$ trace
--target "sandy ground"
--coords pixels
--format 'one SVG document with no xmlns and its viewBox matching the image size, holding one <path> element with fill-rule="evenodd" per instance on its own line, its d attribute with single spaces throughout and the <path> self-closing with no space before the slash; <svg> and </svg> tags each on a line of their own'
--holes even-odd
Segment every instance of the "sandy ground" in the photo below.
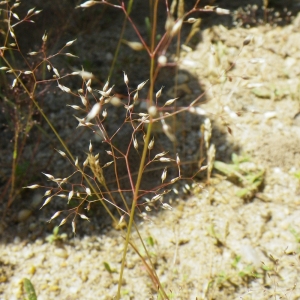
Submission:
<svg viewBox="0 0 300 300">
<path fill-rule="evenodd" d="M 171 299 L 300 299 L 299 279 L 300 205 L 300 178 L 295 175 L 300 169 L 300 102 L 299 98 L 300 48 L 300 16 L 289 25 L 275 28 L 265 25 L 252 28 L 227 28 L 222 25 L 214 25 L 201 31 L 202 40 L 191 51 L 183 50 L 179 62 L 181 101 L 186 104 L 205 90 L 205 103 L 199 105 L 202 114 L 188 114 L 177 121 L 186 124 L 186 136 L 179 130 L 176 134 L 192 153 L 199 151 L 199 127 L 205 118 L 210 118 L 213 129 L 211 142 L 216 148 L 216 160 L 226 162 L 222 173 L 220 165 L 214 169 L 209 182 L 205 180 L 187 180 L 177 187 L 179 195 L 173 192 L 168 200 L 173 210 L 160 210 L 149 213 L 149 220 L 138 223 L 140 233 L 148 247 L 158 275 Z M 0 245 L 0 299 L 22 299 L 22 277 L 30 278 L 40 299 L 113 299 L 116 292 L 124 239 L 121 232 L 112 228 L 101 210 L 90 217 L 91 221 L 78 224 L 80 233 L 75 239 L 69 229 L 62 227 L 59 234 L 66 232 L 66 238 L 57 236 L 57 242 L 51 243 L 46 239 L 55 225 L 45 223 L 61 204 L 55 203 L 48 209 L 39 211 L 41 194 L 27 195 L 19 210 L 8 215 L 14 221 L 7 227 L 2 227 L 2 241 Z M 122 291 L 123 299 L 158 299 L 155 289 L 141 260 L 133 250 L 129 248 Z M 63 103 L 55 102 L 55 97 L 51 94 L 46 97 L 58 105 L 50 112 L 58 119 L 67 113 L 65 103 L 71 103 L 72 99 L 67 97 Z M 56 126 L 65 128 L 64 135 L 69 137 L 77 123 L 73 121 L 61 121 Z M 168 79 L 165 84 L 166 94 L 172 93 L 172 80 Z M 87 133 L 80 142 L 87 150 L 90 137 Z M 56 162 L 56 172 L 65 168 L 65 163 Z M 242 48 L 243 41 L 250 36 L 252 43 Z M 113 272 L 108 272 L 103 263 L 108 263 Z M 163 84 L 164 76 L 159 76 L 158 83 Z M 133 240 L 138 241 L 137 233 L 133 232 Z M 22 211 L 26 216 L 26 210 L 31 212 L 22 220 Z M 47 157 L 47 153 L 40 153 L 39 158 Z M 213 43 L 215 55 L 210 50 Z M 55 172 L 49 165 L 49 173 Z M 136 247 L 143 251 L 138 242 Z"/>
</svg>

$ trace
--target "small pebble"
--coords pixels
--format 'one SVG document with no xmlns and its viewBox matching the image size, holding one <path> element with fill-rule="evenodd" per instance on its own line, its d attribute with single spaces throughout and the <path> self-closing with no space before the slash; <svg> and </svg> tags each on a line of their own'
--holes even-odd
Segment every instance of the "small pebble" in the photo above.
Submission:
<svg viewBox="0 0 300 300">
<path fill-rule="evenodd" d="M 55 255 L 62 258 L 68 258 L 68 254 L 66 250 L 59 248 L 57 249 L 55 249 L 54 252 Z"/>
</svg>

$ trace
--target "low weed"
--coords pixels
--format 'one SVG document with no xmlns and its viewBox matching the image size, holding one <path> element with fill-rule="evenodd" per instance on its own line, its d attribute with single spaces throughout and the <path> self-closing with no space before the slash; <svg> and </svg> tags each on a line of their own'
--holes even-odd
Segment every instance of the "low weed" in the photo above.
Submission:
<svg viewBox="0 0 300 300">
<path fill-rule="evenodd" d="M 55 226 L 53 230 L 53 234 L 49 235 L 46 239 L 49 243 L 57 243 L 62 242 L 67 239 L 67 235 L 66 233 L 62 233 L 60 234 L 59 232 L 60 228 L 59 226 Z"/>
<path fill-rule="evenodd" d="M 247 200 L 251 200 L 259 190 L 263 184 L 265 170 L 256 166 L 256 165 L 251 163 L 249 158 L 245 156 L 239 156 L 234 153 L 232 155 L 232 164 L 227 164 L 223 162 L 219 161 L 215 161 L 214 164 L 215 169 L 226 175 L 227 179 L 242 187 L 236 192 L 237 196 L 243 199 Z"/>
<path fill-rule="evenodd" d="M 24 277 L 23 282 L 24 289 L 26 296 L 26 298 L 24 299 L 31 300 L 37 300 L 37 296 L 33 285 L 31 281 L 29 279 L 25 278 Z"/>
</svg>

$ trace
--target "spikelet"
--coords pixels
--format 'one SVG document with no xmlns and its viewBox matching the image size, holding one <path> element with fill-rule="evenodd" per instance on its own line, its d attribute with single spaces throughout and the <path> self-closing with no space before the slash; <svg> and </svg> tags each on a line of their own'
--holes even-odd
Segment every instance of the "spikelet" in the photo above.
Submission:
<svg viewBox="0 0 300 300">
<path fill-rule="evenodd" d="M 180 18 L 184 17 L 184 12 L 185 14 L 184 7 L 184 0 L 179 0 L 177 10 L 177 17 Z"/>
<path fill-rule="evenodd" d="M 170 12 L 173 16 L 175 14 L 175 10 L 177 5 L 177 0 L 173 0 L 170 7 Z"/>
<path fill-rule="evenodd" d="M 92 154 L 88 154 L 88 162 L 93 174 L 94 174 L 95 178 L 99 181 L 99 183 L 105 186 L 106 185 L 105 178 L 104 179 L 102 168 L 100 166 L 99 160 L 93 155 Z"/>
</svg>

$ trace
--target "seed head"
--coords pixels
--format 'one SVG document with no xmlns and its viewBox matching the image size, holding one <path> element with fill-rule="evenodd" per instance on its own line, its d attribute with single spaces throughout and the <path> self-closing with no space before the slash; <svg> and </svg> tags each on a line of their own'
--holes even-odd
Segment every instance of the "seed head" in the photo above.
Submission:
<svg viewBox="0 0 300 300">
<path fill-rule="evenodd" d="M 95 156 L 91 155 L 93 154 L 88 154 L 88 162 L 93 174 L 101 184 L 105 186 L 106 185 L 104 175 L 103 177 L 103 172 L 101 167 L 99 163 L 99 160 L 96 160 Z"/>
<path fill-rule="evenodd" d="M 70 57 L 74 57 L 79 58 L 78 56 L 74 55 L 71 53 L 65 53 L 66 56 Z M 78 73 L 76 74 L 70 74 L 73 75 L 78 75 Z M 74 72 L 73 71 L 73 73 L 74 73 Z"/>
<path fill-rule="evenodd" d="M 188 110 L 189 112 L 194 114 L 201 115 L 205 115 L 207 114 L 205 110 L 199 107 L 190 107 Z"/>
<path fill-rule="evenodd" d="M 229 15 L 230 14 L 230 10 L 217 7 L 215 10 L 215 12 L 219 15 Z"/>
<path fill-rule="evenodd" d="M 19 6 L 21 4 L 19 3 L 15 3 L 11 6 L 11 10 L 14 8 Z"/>
<path fill-rule="evenodd" d="M 65 47 L 71 46 L 77 39 L 70 41 L 66 43 Z"/>
<path fill-rule="evenodd" d="M 111 88 L 106 91 L 96 90 L 96 91 L 102 95 L 104 97 L 109 97 L 112 90 L 114 86 L 111 87 Z"/>
<path fill-rule="evenodd" d="M 49 174 L 43 173 L 41 174 L 43 174 L 51 180 L 55 179 L 53 178 L 55 177 Z"/>
<path fill-rule="evenodd" d="M 155 106 L 150 106 L 148 109 L 149 116 L 150 115 L 153 117 L 155 117 L 157 113 L 157 107 Z"/>
<path fill-rule="evenodd" d="M 167 63 L 167 57 L 164 55 L 162 55 L 158 57 L 158 62 L 161 66 L 165 66 Z"/>
<path fill-rule="evenodd" d="M 86 191 L 87 195 L 91 196 L 91 192 L 90 188 L 86 188 Z"/>
<path fill-rule="evenodd" d="M 135 94 L 134 95 L 133 100 L 135 103 L 138 99 L 138 91 L 137 90 Z"/>
<path fill-rule="evenodd" d="M 15 39 L 16 38 L 14 32 L 13 33 L 12 29 L 10 29 L 10 35 L 13 36 L 11 37 Z"/>
<path fill-rule="evenodd" d="M 167 101 L 166 102 L 164 105 L 165 106 L 173 104 L 178 98 L 177 96 L 177 98 L 171 99 Z"/>
<path fill-rule="evenodd" d="M 245 46 L 249 45 L 252 40 L 253 40 L 253 36 L 252 35 L 248 35 L 244 40 L 243 42 L 243 46 Z"/>
<path fill-rule="evenodd" d="M 31 14 L 35 9 L 35 7 L 33 8 L 28 10 L 27 15 Z"/>
<path fill-rule="evenodd" d="M 164 209 L 172 210 L 172 208 L 169 204 L 165 203 L 163 203 L 162 206 L 163 210 Z"/>
<path fill-rule="evenodd" d="M 42 41 L 45 43 L 47 40 L 47 36 L 46 31 L 42 37 Z"/>
<path fill-rule="evenodd" d="M 196 22 L 198 20 L 195 18 L 190 18 L 186 21 L 189 23 L 191 23 L 191 24 Z"/>
<path fill-rule="evenodd" d="M 137 86 L 137 89 L 138 91 L 141 90 L 148 81 L 149 80 L 147 80 L 143 82 Z"/>
<path fill-rule="evenodd" d="M 34 189 L 41 187 L 37 184 L 33 184 L 35 185 L 26 186 L 25 188 Z"/>
<path fill-rule="evenodd" d="M 137 114 L 142 117 L 148 117 L 149 115 L 150 114 L 141 113 Z"/>
<path fill-rule="evenodd" d="M 161 88 L 156 94 L 156 98 L 159 98 L 161 96 L 163 87 L 161 87 Z"/>
<path fill-rule="evenodd" d="M 69 93 L 71 93 L 71 89 L 65 86 L 58 84 L 58 87 L 63 91 Z"/>
<path fill-rule="evenodd" d="M 165 29 L 168 33 L 172 31 L 172 29 L 174 26 L 175 22 L 173 16 L 170 14 L 169 14 L 166 21 L 165 25 Z M 175 2 L 174 0 L 173 2 Z"/>
<path fill-rule="evenodd" d="M 60 76 L 57 69 L 55 68 L 53 68 L 53 71 L 57 77 L 61 77 Z"/>
<path fill-rule="evenodd" d="M 161 157 L 159 160 L 159 161 L 164 162 L 170 162 L 173 160 L 171 158 Z"/>
<path fill-rule="evenodd" d="M 83 8 L 90 7 L 97 4 L 98 3 L 100 2 L 98 1 L 88 1 L 84 2 L 85 3 L 78 5 L 80 6 L 76 6 L 76 8 Z"/>
<path fill-rule="evenodd" d="M 72 231 L 75 235 L 76 231 L 76 225 L 75 221 L 72 221 Z"/>
<path fill-rule="evenodd" d="M 65 217 L 60 223 L 59 226 L 61 226 L 65 224 L 67 220 Z"/>
<path fill-rule="evenodd" d="M 110 97 L 110 102 L 113 106 L 118 107 L 122 105 L 122 103 L 120 99 L 121 98 L 119 98 L 115 96 L 114 95 L 111 99 Z"/>
<path fill-rule="evenodd" d="M 52 190 L 49 190 L 45 192 L 44 196 L 49 196 L 51 194 Z"/>
<path fill-rule="evenodd" d="M 69 192 L 68 197 L 68 204 L 69 202 L 72 198 L 74 194 L 74 191 L 73 190 Z"/>
<path fill-rule="evenodd" d="M 109 81 L 107 81 L 103 87 L 103 91 L 106 92 L 108 88 L 109 84 Z"/>
<path fill-rule="evenodd" d="M 165 168 L 161 176 L 162 182 L 163 183 L 166 178 L 167 174 L 167 168 Z"/>
<path fill-rule="evenodd" d="M 83 70 L 82 71 L 76 72 L 77 74 L 81 76 L 83 80 L 87 80 L 95 78 L 93 77 L 95 76 L 91 73 Z"/>
<path fill-rule="evenodd" d="M 200 171 L 203 171 L 207 169 L 208 167 L 206 164 L 205 166 L 201 166 Z"/>
<path fill-rule="evenodd" d="M 169 153 L 165 151 L 163 152 L 162 152 L 156 155 L 155 156 L 153 160 L 157 159 L 158 158 L 162 157 L 166 154 Z"/>
<path fill-rule="evenodd" d="M 86 209 L 87 209 L 88 212 L 90 209 L 90 203 L 89 201 Z"/>
<path fill-rule="evenodd" d="M 179 180 L 180 178 L 181 177 L 177 177 L 175 178 L 170 181 L 172 184 Z"/>
<path fill-rule="evenodd" d="M 12 90 L 14 88 L 17 82 L 17 79 L 14 79 L 12 85 Z"/>
<path fill-rule="evenodd" d="M 82 214 L 79 214 L 81 218 L 89 221 L 89 219 L 86 215 Z"/>
<path fill-rule="evenodd" d="M 64 194 L 59 194 L 55 196 L 62 198 L 66 198 L 68 197 Z"/>
<path fill-rule="evenodd" d="M 183 20 L 183 18 L 181 18 L 178 20 L 177 21 L 173 27 L 171 31 L 171 35 L 172 37 L 176 35 L 180 30 L 182 26 Z"/>
<path fill-rule="evenodd" d="M 101 109 L 101 105 L 98 101 L 93 107 L 89 113 L 86 118 L 86 121 L 89 121 L 99 115 Z"/>
<path fill-rule="evenodd" d="M 88 102 L 86 98 L 82 95 L 79 95 L 84 106 L 87 106 Z"/>
<path fill-rule="evenodd" d="M 129 80 L 127 75 L 124 71 L 124 81 L 127 86 L 128 86 Z"/>
<path fill-rule="evenodd" d="M 75 105 L 66 105 L 69 106 L 76 110 L 81 110 L 81 108 L 79 106 Z"/>
<path fill-rule="evenodd" d="M 48 222 L 50 223 L 51 221 L 52 220 L 57 217 L 61 214 L 61 211 L 56 212 L 53 216 L 52 216 Z"/>
<path fill-rule="evenodd" d="M 107 162 L 102 168 L 106 168 L 107 167 L 113 163 L 115 162 L 113 161 L 109 161 L 111 162 Z"/>
<path fill-rule="evenodd" d="M 131 109 L 135 106 L 132 104 L 131 105 L 127 106 L 129 105 L 124 105 L 125 109 L 128 111 L 133 110 Z"/>
<path fill-rule="evenodd" d="M 61 156 L 66 157 L 66 156 L 65 152 L 61 151 L 62 150 L 57 150 L 57 151 Z"/>
<path fill-rule="evenodd" d="M 159 200 L 162 196 L 163 195 L 159 194 L 155 196 L 149 201 L 151 202 L 155 202 Z"/>
<path fill-rule="evenodd" d="M 144 45 L 143 44 L 139 42 L 135 42 L 127 41 L 123 39 L 122 42 L 128 46 L 135 51 L 140 51 L 144 49 Z"/>
<path fill-rule="evenodd" d="M 151 150 L 153 149 L 154 143 L 154 136 L 149 143 L 148 145 L 148 149 Z"/>
<path fill-rule="evenodd" d="M 138 143 L 136 138 L 134 135 L 133 144 L 135 149 L 138 150 Z"/>
<path fill-rule="evenodd" d="M 47 198 L 46 199 L 43 204 L 41 208 L 40 209 L 44 207 L 46 205 L 51 201 L 53 196 L 51 196 Z"/>
<path fill-rule="evenodd" d="M 88 157 L 83 163 L 83 167 L 86 167 L 88 164 Z"/>
</svg>

